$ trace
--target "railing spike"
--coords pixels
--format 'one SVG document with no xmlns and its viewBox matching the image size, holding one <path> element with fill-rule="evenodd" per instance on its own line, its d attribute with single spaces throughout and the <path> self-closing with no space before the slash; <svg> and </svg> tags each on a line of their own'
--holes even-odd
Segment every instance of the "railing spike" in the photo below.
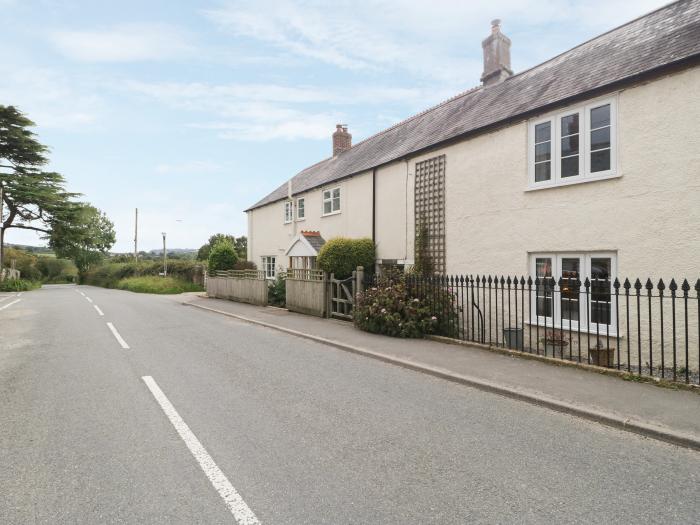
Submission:
<svg viewBox="0 0 700 525">
<path fill-rule="evenodd" d="M 696 283 L 694 288 L 698 294 L 699 296 L 700 294 L 700 278 L 699 278 Z"/>
<path fill-rule="evenodd" d="M 625 278 L 625 280 L 623 286 L 626 290 L 628 290 L 632 287 L 631 286 L 630 282 L 628 278 Z"/>
<path fill-rule="evenodd" d="M 659 281 L 657 285 L 657 288 L 662 291 L 665 289 L 665 285 L 662 279 L 659 279 Z"/>
<path fill-rule="evenodd" d="M 532 286 L 533 282 L 531 276 L 528 276 L 527 282 L 528 286 Z"/>
<path fill-rule="evenodd" d="M 642 289 L 642 285 L 641 281 L 637 278 L 634 284 L 634 288 L 636 289 L 638 293 Z"/>
<path fill-rule="evenodd" d="M 672 278 L 669 287 L 669 289 L 674 293 L 678 288 L 677 284 L 674 278 Z"/>
<path fill-rule="evenodd" d="M 645 288 L 650 291 L 653 289 L 653 284 L 650 278 L 648 278 L 646 284 L 645 283 Z"/>
<path fill-rule="evenodd" d="M 685 296 L 687 296 L 690 289 L 690 286 L 687 280 L 688 279 L 684 279 L 683 284 L 682 282 L 681 288 L 683 291 Z"/>
</svg>

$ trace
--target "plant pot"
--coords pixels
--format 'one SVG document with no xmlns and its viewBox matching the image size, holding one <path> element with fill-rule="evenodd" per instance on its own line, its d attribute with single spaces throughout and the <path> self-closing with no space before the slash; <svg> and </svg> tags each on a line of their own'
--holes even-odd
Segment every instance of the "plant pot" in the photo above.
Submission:
<svg viewBox="0 0 700 525">
<path fill-rule="evenodd" d="M 612 368 L 614 365 L 614 348 L 590 348 L 589 350 L 590 362 L 591 364 L 603 367 Z"/>
</svg>

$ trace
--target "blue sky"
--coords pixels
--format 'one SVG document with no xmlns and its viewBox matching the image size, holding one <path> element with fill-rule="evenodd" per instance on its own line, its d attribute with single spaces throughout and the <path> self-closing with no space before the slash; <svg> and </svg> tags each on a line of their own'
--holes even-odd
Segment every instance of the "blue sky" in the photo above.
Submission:
<svg viewBox="0 0 700 525">
<path fill-rule="evenodd" d="M 40 140 L 51 147 L 51 168 L 66 175 L 70 189 L 84 194 L 84 199 L 104 210 L 115 223 L 118 239 L 113 251 L 133 250 L 133 208 L 140 208 L 140 249 L 158 248 L 162 231 L 167 231 L 169 247 L 199 247 L 211 233 L 246 234 L 244 209 L 303 168 L 329 156 L 335 122 L 347 123 L 356 142 L 440 101 L 478 84 L 482 67 L 481 40 L 489 34 L 491 19 L 502 18 L 502 31 L 512 39 L 512 67 L 517 73 L 667 2 L 654 0 L 557 1 L 505 0 L 473 1 L 458 0 L 341 2 L 122 0 L 115 2 L 84 0 L 0 0 L 0 69 L 0 104 L 17 106 L 36 122 Z M 9 230 L 6 240 L 11 243 L 44 244 L 32 233 Z"/>
</svg>

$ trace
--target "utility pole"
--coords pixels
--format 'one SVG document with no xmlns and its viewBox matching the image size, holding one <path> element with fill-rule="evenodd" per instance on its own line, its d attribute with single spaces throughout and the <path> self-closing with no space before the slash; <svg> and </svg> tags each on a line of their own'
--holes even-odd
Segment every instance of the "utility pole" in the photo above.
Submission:
<svg viewBox="0 0 700 525">
<path fill-rule="evenodd" d="M 163 251 L 164 267 L 164 271 L 163 273 L 164 277 L 167 277 L 167 261 L 166 240 L 166 232 L 162 232 L 163 242 Z"/>
<path fill-rule="evenodd" d="M 134 248 L 134 253 L 135 261 L 138 262 L 138 208 L 135 208 L 135 227 Z"/>
<path fill-rule="evenodd" d="M 0 280 L 2 280 L 3 266 L 4 239 L 3 216 L 3 187 L 4 186 L 0 185 Z"/>
</svg>

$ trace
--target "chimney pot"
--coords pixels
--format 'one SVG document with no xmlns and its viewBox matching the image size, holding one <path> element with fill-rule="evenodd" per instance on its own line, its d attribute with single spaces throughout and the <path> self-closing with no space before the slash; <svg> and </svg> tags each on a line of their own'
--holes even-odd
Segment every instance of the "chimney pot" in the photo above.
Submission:
<svg viewBox="0 0 700 525">
<path fill-rule="evenodd" d="M 333 155 L 334 157 L 343 152 L 349 150 L 352 146 L 352 135 L 348 131 L 347 125 L 341 124 L 336 124 L 336 131 L 332 134 Z"/>
<path fill-rule="evenodd" d="M 512 75 L 510 56 L 510 49 L 511 43 L 510 39 L 503 34 L 500 29 L 501 19 L 494 19 L 491 23 L 491 34 L 482 43 L 484 58 L 484 69 L 481 79 L 484 86 L 492 85 L 499 83 Z"/>
</svg>

